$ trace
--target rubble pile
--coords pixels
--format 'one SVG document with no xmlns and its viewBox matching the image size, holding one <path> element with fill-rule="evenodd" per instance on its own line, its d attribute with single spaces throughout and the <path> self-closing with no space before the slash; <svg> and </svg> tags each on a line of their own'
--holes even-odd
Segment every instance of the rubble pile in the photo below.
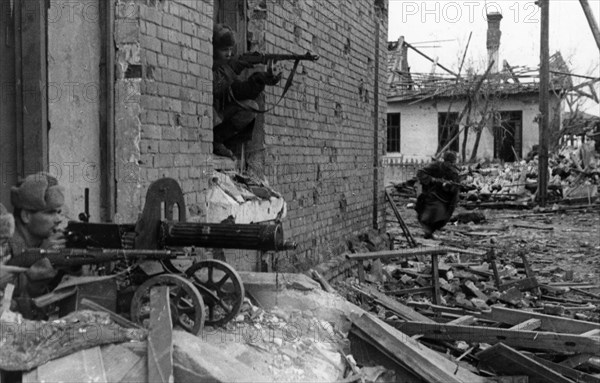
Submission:
<svg viewBox="0 0 600 383">
<path fill-rule="evenodd" d="M 461 205 L 468 208 L 482 207 L 493 208 L 511 207 L 516 208 L 529 208 L 534 205 L 538 179 L 538 156 L 529 156 L 532 158 L 511 163 L 488 163 L 466 164 L 461 167 Z M 583 202 L 592 203 L 598 196 L 598 185 L 600 185 L 600 162 L 594 149 L 592 141 L 577 148 L 568 146 L 563 147 L 550 155 L 548 161 L 550 178 L 548 184 L 549 193 L 548 197 L 550 201 L 558 203 L 566 203 Z M 416 179 L 412 179 L 406 182 L 395 185 L 394 195 L 402 197 L 417 197 Z"/>
<path fill-rule="evenodd" d="M 561 196 L 560 203 L 548 208 L 536 208 L 525 212 L 481 208 L 492 204 L 509 209 L 534 195 L 527 185 L 537 180 L 537 161 L 473 169 L 470 182 L 483 188 L 495 184 L 512 185 L 489 193 L 488 205 L 481 201 L 479 210 L 469 211 L 464 206 L 475 201 L 464 201 L 449 224 L 432 240 L 422 239 L 415 213 L 409 209 L 414 201 L 413 185 L 406 183 L 395 188 L 393 198 L 406 226 L 417 239 L 417 247 L 412 246 L 401 230 L 391 208 L 386 211 L 395 250 L 354 259 L 365 274 L 361 282 L 359 274 L 346 282 L 347 298 L 379 318 L 380 324 L 364 321 L 357 325 L 356 333 L 359 340 L 387 355 L 406 341 L 403 347 L 409 347 L 412 339 L 418 339 L 410 358 L 418 358 L 418 349 L 434 350 L 453 362 L 455 368 L 446 368 L 437 361 L 426 370 L 418 372 L 414 365 L 404 367 L 423 378 L 451 381 L 513 381 L 566 382 L 579 381 L 600 382 L 600 224 L 596 204 L 583 203 L 574 207 L 561 204 L 570 197 Z M 593 167 L 579 173 L 574 162 L 562 161 L 569 173 L 561 178 L 557 165 L 551 162 L 554 182 L 560 179 L 561 192 L 572 190 L 574 184 L 598 186 L 598 176 Z M 385 328 L 381 323 L 391 325 L 384 334 L 388 341 L 378 336 Z M 482 174 L 482 169 L 492 169 L 486 178 Z M 525 185 L 512 186 L 522 178 Z M 428 376 L 428 371 L 434 371 L 435 377 Z M 513 170 L 520 176 L 512 178 Z M 470 191 L 477 196 L 477 188 Z M 522 193 L 516 187 L 524 188 Z"/>
</svg>

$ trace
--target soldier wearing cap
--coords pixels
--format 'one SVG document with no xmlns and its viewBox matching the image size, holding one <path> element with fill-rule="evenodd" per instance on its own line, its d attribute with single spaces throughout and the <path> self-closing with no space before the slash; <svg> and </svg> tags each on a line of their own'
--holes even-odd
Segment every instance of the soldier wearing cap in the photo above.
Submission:
<svg viewBox="0 0 600 383">
<path fill-rule="evenodd" d="M 61 219 L 61 210 L 64 204 L 64 188 L 58 184 L 58 180 L 49 174 L 41 172 L 28 176 L 17 185 L 11 188 L 11 202 L 14 208 L 13 214 L 15 223 L 14 236 L 7 242 L 12 256 L 17 257 L 23 250 L 28 248 L 59 249 L 64 248 L 66 241 L 63 234 L 58 229 Z M 20 275 L 17 284 L 15 297 L 19 307 L 19 311 L 26 317 L 33 319 L 42 319 L 44 314 L 35 309 L 31 303 L 31 299 L 51 291 L 56 285 L 60 276 L 57 270 L 53 268 L 48 259 L 44 258 L 33 265 L 24 273 Z"/>
<path fill-rule="evenodd" d="M 266 85 L 272 86 L 277 84 L 281 78 L 281 74 L 276 75 L 269 71 L 255 71 L 245 79 L 243 75 L 244 70 L 252 68 L 251 64 L 232 56 L 236 44 L 234 31 L 226 24 L 216 24 L 213 30 L 213 83 L 214 127 L 213 131 L 214 141 L 213 150 L 215 154 L 236 158 L 231 150 L 234 144 L 244 142 L 251 139 L 254 122 L 258 109 L 257 98 L 264 90 Z"/>
<path fill-rule="evenodd" d="M 422 193 L 418 196 L 415 208 L 417 212 L 417 218 L 423 229 L 425 238 L 433 238 L 433 233 L 445 226 L 451 217 L 458 202 L 460 189 L 458 185 L 459 179 L 459 170 L 456 165 L 457 159 L 457 152 L 449 151 L 444 153 L 443 160 L 435 162 L 418 171 L 417 176 L 423 188 Z"/>
</svg>

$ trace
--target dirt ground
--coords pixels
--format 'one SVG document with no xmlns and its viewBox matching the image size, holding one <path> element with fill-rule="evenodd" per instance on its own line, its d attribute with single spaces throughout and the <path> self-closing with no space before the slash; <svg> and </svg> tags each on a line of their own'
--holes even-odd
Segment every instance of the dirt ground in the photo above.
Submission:
<svg viewBox="0 0 600 383">
<path fill-rule="evenodd" d="M 436 233 L 434 241 L 424 239 L 414 211 L 411 206 L 412 200 L 407 198 L 397 199 L 397 205 L 403 218 L 417 242 L 423 243 L 457 246 L 478 249 L 494 249 L 499 258 L 517 259 L 520 251 L 527 256 L 540 283 L 574 282 L 598 285 L 598 288 L 586 290 L 592 293 L 600 294 L 600 208 L 550 213 L 537 213 L 533 210 L 468 210 L 458 207 L 454 215 L 477 211 L 485 215 L 486 221 L 479 223 L 450 223 L 442 230 Z M 396 246 L 401 247 L 406 246 L 406 241 L 390 208 L 388 215 L 388 231 L 396 237 Z M 585 298 L 579 295 L 577 299 Z"/>
</svg>

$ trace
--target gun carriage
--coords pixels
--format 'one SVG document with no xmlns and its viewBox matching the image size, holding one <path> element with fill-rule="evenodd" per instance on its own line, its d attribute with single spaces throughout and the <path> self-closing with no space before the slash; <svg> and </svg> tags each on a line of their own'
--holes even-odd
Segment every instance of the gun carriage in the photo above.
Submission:
<svg viewBox="0 0 600 383">
<path fill-rule="evenodd" d="M 150 318 L 150 290 L 156 286 L 169 286 L 172 322 L 195 334 L 199 334 L 204 325 L 220 326 L 237 316 L 242 305 L 245 293 L 241 278 L 232 266 L 222 260 L 208 259 L 191 262 L 195 254 L 194 248 L 221 248 L 272 251 L 280 251 L 296 248 L 295 242 L 285 242 L 282 228 L 279 223 L 269 224 L 192 223 L 186 221 L 186 209 L 182 191 L 176 180 L 165 178 L 151 184 L 147 192 L 145 204 L 141 217 L 136 224 L 91 223 L 70 221 L 66 229 L 67 248 L 60 250 L 29 249 L 11 259 L 11 265 L 27 267 L 42 258 L 48 258 L 55 268 L 95 264 L 108 266 L 102 268 L 102 273 L 114 276 L 118 281 L 118 301 L 121 314 L 128 307 L 131 320 L 142 325 Z M 179 266 L 182 262 L 192 265 L 183 269 Z"/>
</svg>

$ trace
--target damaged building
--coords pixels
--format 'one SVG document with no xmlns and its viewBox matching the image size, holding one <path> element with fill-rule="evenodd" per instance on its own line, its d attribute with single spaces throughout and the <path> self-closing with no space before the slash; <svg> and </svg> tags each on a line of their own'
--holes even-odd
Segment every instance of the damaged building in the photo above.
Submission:
<svg viewBox="0 0 600 383">
<path fill-rule="evenodd" d="M 458 152 L 463 161 L 484 159 L 511 162 L 524 158 L 538 142 L 539 127 L 538 123 L 540 83 L 538 69 L 514 66 L 501 59 L 500 30 L 501 14 L 488 15 L 487 48 L 488 52 L 487 72 L 483 74 L 466 73 L 462 75 L 457 74 L 440 64 L 445 73 L 410 73 L 408 51 L 413 52 L 415 48 L 401 37 L 399 41 L 389 44 L 389 55 L 388 135 L 386 162 L 392 163 L 412 161 L 428 161 L 443 148 Z M 551 57 L 550 114 L 551 130 L 556 137 L 561 128 L 561 112 L 566 91 L 573 85 L 569 75 L 569 69 L 558 51 Z"/>
<path fill-rule="evenodd" d="M 199 222 L 218 222 L 230 215 L 240 223 L 282 220 L 285 236 L 298 243 L 297 250 L 286 252 L 285 266 L 303 268 L 344 250 L 343 236 L 383 226 L 383 174 L 378 171 L 385 143 L 387 13 L 385 2 L 349 1 L 335 5 L 330 1 L 226 1 L 222 0 L 46 1 L 15 0 L 2 2 L 0 29 L 3 52 L 0 58 L 2 93 L 0 111 L 2 182 L 0 190 L 1 202 L 10 208 L 10 188 L 21 177 L 44 169 L 57 176 L 66 189 L 66 215 L 73 220 L 84 210 L 92 222 L 134 223 L 140 217 L 149 183 L 166 176 L 175 179 L 181 185 L 189 218 Z M 293 61 L 283 62 L 283 82 L 278 86 L 267 89 L 259 104 L 270 111 L 259 116 L 252 136 L 239 163 L 213 155 L 212 32 L 214 23 L 227 23 L 237 32 L 239 53 L 254 52 L 303 54 L 307 51 L 319 56 L 318 62 L 300 62 L 291 86 L 281 101 L 284 83 L 292 71 Z M 238 170 L 252 174 L 275 193 L 263 198 L 238 192 L 227 193 L 229 180 L 223 172 Z M 246 256 L 231 256 L 236 267 L 253 270 L 260 266 L 258 251 Z M 244 210 L 237 206 L 254 199 L 258 202 Z"/>
</svg>

